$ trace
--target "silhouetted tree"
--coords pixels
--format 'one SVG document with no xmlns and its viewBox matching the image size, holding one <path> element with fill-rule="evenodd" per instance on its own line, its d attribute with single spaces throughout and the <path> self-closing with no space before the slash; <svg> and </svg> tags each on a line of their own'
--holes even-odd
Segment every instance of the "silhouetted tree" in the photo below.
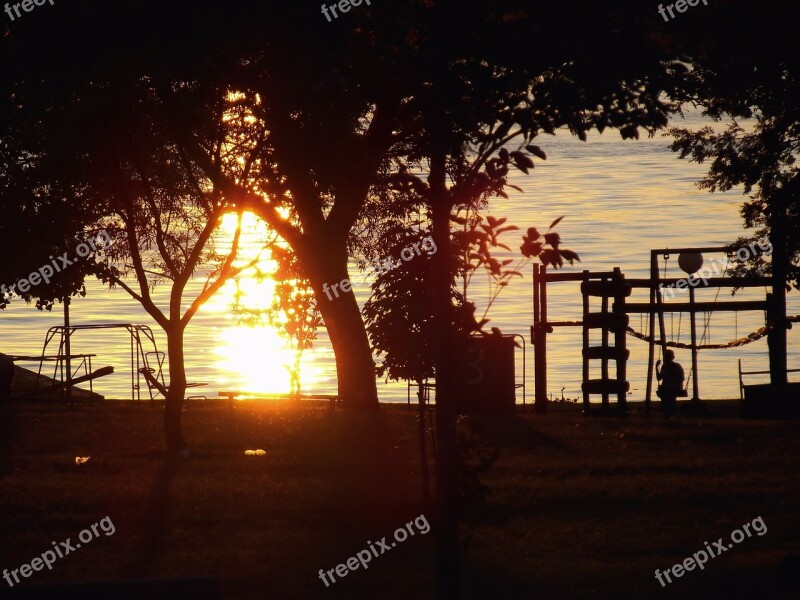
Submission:
<svg viewBox="0 0 800 600">
<path fill-rule="evenodd" d="M 770 344 L 770 373 L 772 384 L 786 383 L 786 356 L 788 324 L 785 320 L 787 280 L 797 288 L 800 283 L 800 172 L 796 164 L 800 153 L 800 58 L 795 41 L 796 7 L 770 1 L 754 13 L 745 2 L 735 0 L 724 3 L 724 9 L 706 16 L 696 31 L 682 32 L 676 42 L 693 68 L 674 98 L 700 107 L 705 115 L 718 121 L 730 119 L 725 129 L 705 127 L 695 132 L 682 127 L 671 130 L 676 139 L 671 148 L 682 158 L 709 163 L 709 171 L 699 186 L 710 191 L 725 191 L 740 186 L 748 197 L 741 210 L 747 228 L 757 228 L 752 239 L 768 234 L 773 248 L 771 260 L 765 263 L 760 256 L 753 256 L 753 268 L 762 268 L 773 275 Z M 749 119 L 754 122 L 744 128 L 737 119 Z"/>
<path fill-rule="evenodd" d="M 492 162 L 508 144 L 515 152 L 531 144 L 541 134 L 565 128 L 584 140 L 589 129 L 617 128 L 624 138 L 637 137 L 640 126 L 650 133 L 666 125 L 671 106 L 662 94 L 685 69 L 679 64 L 668 62 L 662 49 L 646 37 L 652 18 L 631 2 L 616 6 L 587 5 L 577 12 L 563 5 L 508 2 L 460 5 L 437 1 L 424 16 L 428 32 L 425 61 L 419 68 L 420 87 L 415 96 L 423 134 L 417 136 L 412 156 L 425 163 L 427 201 L 431 208 L 433 237 L 437 245 L 444 248 L 450 239 L 452 210 L 466 197 L 472 196 L 475 188 L 489 188 L 505 176 Z M 443 598 L 458 594 L 458 518 L 456 406 L 458 364 L 451 352 L 453 340 L 447 326 L 450 274 L 455 267 L 446 253 L 436 253 L 433 264 L 437 390 L 437 446 L 439 453 L 437 484 L 439 539 L 439 596 Z M 450 164 L 470 166 L 456 177 L 449 175 Z M 553 36 L 553 29 L 568 23 L 568 27 Z"/>
<path fill-rule="evenodd" d="M 86 224 L 97 214 L 93 206 L 80 204 L 75 201 L 76 193 L 60 182 L 50 180 L 32 167 L 39 159 L 45 133 L 41 127 L 32 126 L 14 118 L 20 110 L 12 106 L 10 97 L 4 95 L 0 101 L 0 113 L 4 118 L 0 119 L 0 286 L 0 308 L 4 308 L 12 299 L 11 289 L 23 278 L 31 284 L 13 288 L 17 296 L 28 302 L 35 301 L 37 308 L 51 310 L 54 303 L 70 296 L 86 294 L 83 284 L 85 276 L 94 272 L 94 263 L 98 255 L 102 256 L 102 249 L 89 248 L 90 252 L 82 257 L 76 256 L 76 247 L 97 233 L 86 228 Z M 59 258 L 65 252 L 72 264 L 62 270 Z M 40 275 L 32 277 L 40 268 L 44 268 L 45 279 Z"/>
<path fill-rule="evenodd" d="M 17 132 L 6 126 L 7 140 L 24 148 L 25 168 L 14 171 L 14 186 L 33 195 L 45 189 L 51 206 L 70 224 L 106 229 L 115 243 L 100 256 L 101 262 L 87 260 L 85 268 L 63 271 L 69 278 L 66 290 L 79 284 L 85 273 L 93 272 L 110 285 L 120 287 L 136 300 L 167 334 L 169 378 L 164 417 L 167 450 L 173 454 L 186 448 L 180 421 L 187 380 L 184 357 L 184 331 L 198 309 L 229 280 L 254 263 L 238 265 L 241 220 L 230 242 L 219 231 L 222 219 L 231 210 L 220 191 L 168 136 L 169 126 L 163 120 L 152 81 L 144 77 L 110 86 L 88 84 L 62 103 L 47 100 L 41 82 L 32 77 L 11 83 L 18 102 L 9 115 L 9 122 L 19 123 Z M 159 307 L 151 294 L 154 285 L 169 284 L 169 306 Z M 207 281 L 197 297 L 185 298 L 189 280 L 202 273 Z M 222 150 L 225 132 L 219 127 L 216 145 L 220 166 L 228 157 Z M 213 107 L 220 122 L 230 106 L 222 100 Z M 47 215 L 41 215 L 37 228 L 48 223 Z M 29 114 L 37 106 L 43 111 L 37 115 Z"/>
</svg>

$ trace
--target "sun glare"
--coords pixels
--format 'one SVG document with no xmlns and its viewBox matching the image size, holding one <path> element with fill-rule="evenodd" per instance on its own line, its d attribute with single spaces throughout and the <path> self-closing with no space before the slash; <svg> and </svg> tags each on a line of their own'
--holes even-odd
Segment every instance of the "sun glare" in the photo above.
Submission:
<svg viewBox="0 0 800 600">
<path fill-rule="evenodd" d="M 239 374 L 239 384 L 245 386 L 245 391 L 264 393 L 288 393 L 290 389 L 290 377 L 288 367 L 293 361 L 293 354 L 286 346 L 285 342 L 274 329 L 268 326 L 251 327 L 240 325 L 233 325 L 220 331 L 220 344 L 216 352 L 219 358 L 220 371 Z M 227 377 L 220 384 L 230 384 Z"/>
<path fill-rule="evenodd" d="M 259 257 L 257 269 L 251 269 L 234 281 L 229 281 L 203 308 L 201 312 L 217 321 L 214 357 L 220 376 L 216 383 L 223 387 L 243 392 L 284 394 L 291 391 L 290 367 L 294 364 L 294 354 L 287 340 L 267 322 L 264 312 L 272 305 L 276 282 L 269 276 L 275 271 L 276 265 L 263 245 L 268 233 L 264 222 L 251 213 L 245 213 L 242 218 L 241 250 L 236 265 L 243 265 Z M 234 214 L 227 214 L 220 224 L 218 245 L 220 251 L 229 251 L 239 218 Z M 304 355 L 301 368 L 302 388 L 310 387 L 320 374 L 313 361 L 313 350 Z"/>
</svg>

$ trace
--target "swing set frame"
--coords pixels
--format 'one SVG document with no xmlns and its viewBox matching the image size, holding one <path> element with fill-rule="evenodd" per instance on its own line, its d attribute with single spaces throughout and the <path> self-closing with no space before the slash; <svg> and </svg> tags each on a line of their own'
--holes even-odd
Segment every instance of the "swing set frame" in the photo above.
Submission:
<svg viewBox="0 0 800 600">
<path fill-rule="evenodd" d="M 659 270 L 658 257 L 685 253 L 712 254 L 719 253 L 730 255 L 736 250 L 729 246 L 652 249 L 650 253 L 650 280 L 628 280 L 633 287 L 650 287 L 650 303 L 629 303 L 625 308 L 630 312 L 646 312 L 649 316 L 649 326 L 650 336 L 648 354 L 648 372 L 645 402 L 645 411 L 649 413 L 652 395 L 656 339 L 654 334 L 656 315 L 659 322 L 659 343 L 662 354 L 667 348 L 667 343 L 664 318 L 666 312 L 688 312 L 690 317 L 691 352 L 692 362 L 692 401 L 699 401 L 698 351 L 696 316 L 698 312 L 716 311 L 731 312 L 758 310 L 765 312 L 767 324 L 772 321 L 770 313 L 770 293 L 764 301 L 729 301 L 697 302 L 695 296 L 695 286 L 687 285 L 689 292 L 689 301 L 666 304 L 662 300 L 660 288 L 671 285 L 678 285 L 679 280 L 686 283 L 687 278 L 662 278 Z M 724 277 L 703 278 L 703 287 L 708 288 L 727 288 L 763 287 L 772 285 L 772 277 L 758 277 L 734 278 Z"/>
<path fill-rule="evenodd" d="M 697 312 L 713 312 L 764 311 L 766 324 L 772 328 L 788 321 L 785 313 L 779 316 L 773 308 L 772 294 L 766 293 L 766 300 L 729 300 L 709 302 L 695 300 L 695 287 L 686 284 L 688 280 L 687 276 L 670 278 L 661 276 L 658 261 L 659 257 L 672 254 L 692 253 L 732 255 L 737 249 L 730 246 L 667 248 L 650 250 L 650 278 L 624 278 L 624 283 L 635 289 L 650 289 L 649 302 L 625 302 L 621 307 L 623 314 L 647 314 L 649 318 L 649 333 L 648 372 L 645 399 L 645 414 L 649 415 L 651 407 L 656 344 L 660 345 L 662 353 L 668 346 L 664 317 L 665 313 L 688 313 L 690 317 L 692 365 L 692 401 L 699 401 L 698 352 L 700 348 L 697 339 Z M 542 414 L 546 412 L 547 400 L 547 380 L 546 337 L 556 327 L 583 326 L 583 321 L 552 321 L 547 318 L 547 282 L 584 282 L 590 278 L 612 273 L 548 273 L 546 268 L 534 264 L 533 284 L 534 324 L 531 328 L 531 340 L 534 348 L 535 394 L 536 413 Z M 721 276 L 702 279 L 704 288 L 735 288 L 768 287 L 772 286 L 772 277 L 758 276 L 735 278 Z M 660 291 L 661 287 L 677 284 L 682 281 L 689 291 L 688 302 L 663 303 Z M 769 347 L 769 354 L 786 351 Z M 658 318 L 659 336 L 655 336 L 656 318 Z"/>
</svg>

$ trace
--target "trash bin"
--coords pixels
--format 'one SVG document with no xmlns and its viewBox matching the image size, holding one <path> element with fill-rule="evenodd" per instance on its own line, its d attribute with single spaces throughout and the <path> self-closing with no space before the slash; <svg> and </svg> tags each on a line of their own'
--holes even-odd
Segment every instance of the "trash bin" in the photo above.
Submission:
<svg viewBox="0 0 800 600">
<path fill-rule="evenodd" d="M 491 335 L 471 338 L 468 343 L 464 383 L 464 392 L 459 402 L 459 410 L 464 413 L 513 414 L 515 405 L 515 338 L 510 335 Z"/>
</svg>

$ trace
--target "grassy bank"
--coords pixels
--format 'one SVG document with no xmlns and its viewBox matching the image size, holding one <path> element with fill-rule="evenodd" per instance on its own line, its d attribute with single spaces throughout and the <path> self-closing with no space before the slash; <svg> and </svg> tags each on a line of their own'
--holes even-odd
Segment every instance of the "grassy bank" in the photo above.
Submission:
<svg viewBox="0 0 800 600">
<path fill-rule="evenodd" d="M 385 406 L 378 425 L 338 412 L 332 416 L 321 402 L 194 406 L 183 414 L 193 457 L 176 465 L 163 460 L 160 409 L 108 401 L 73 410 L 47 404 L 16 405 L 2 414 L 5 439 L 12 447 L 0 484 L 0 568 L 15 569 L 65 539 L 109 515 L 116 528 L 53 564 L 53 570 L 34 573 L 25 584 L 152 578 L 219 577 L 224 598 L 432 598 L 436 522 L 433 510 L 422 501 L 416 416 L 401 406 Z M 485 419 L 465 424 L 499 454 L 483 481 L 490 490 L 484 510 L 469 512 L 464 521 L 464 598 L 564 598 L 741 597 L 740 593 L 766 586 L 776 593 L 776 567 L 789 552 L 800 553 L 800 424 L 793 422 L 746 422 L 729 415 L 662 423 L 659 418 L 586 419 L 569 406 L 545 418 Z M 318 569 L 332 569 L 366 546 L 423 513 L 433 526 L 428 535 L 418 534 L 327 588 L 318 578 Z M 662 589 L 654 577 L 654 569 L 666 570 L 721 537 L 729 541 L 731 532 L 761 515 L 769 531 L 753 536 Z M 244 456 L 247 449 L 264 449 L 265 456 Z M 75 456 L 91 456 L 87 464 L 75 465 Z"/>
</svg>

